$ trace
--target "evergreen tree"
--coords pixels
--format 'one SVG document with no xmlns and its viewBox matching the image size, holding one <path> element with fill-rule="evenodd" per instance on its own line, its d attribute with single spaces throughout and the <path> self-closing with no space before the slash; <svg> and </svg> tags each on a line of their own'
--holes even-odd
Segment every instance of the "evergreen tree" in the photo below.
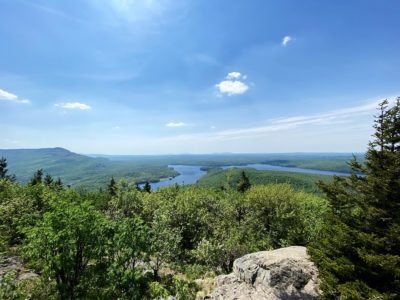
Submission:
<svg viewBox="0 0 400 300">
<path fill-rule="evenodd" d="M 369 144 L 363 165 L 355 159 L 349 163 L 354 173 L 348 178 L 335 177 L 333 183 L 320 183 L 320 186 L 327 196 L 331 204 L 331 210 L 327 219 L 327 225 L 318 241 L 309 246 L 309 252 L 319 267 L 322 280 L 322 288 L 326 299 L 365 299 L 369 298 L 386 299 L 396 299 L 400 293 L 400 156 L 400 97 L 390 109 L 386 100 L 379 105 L 379 114 L 375 120 L 373 140 Z M 355 175 L 361 173 L 365 175 Z"/>
<path fill-rule="evenodd" d="M 7 161 L 5 157 L 1 157 L 0 162 L 0 178 L 6 178 L 7 172 L 8 172 L 7 165 Z"/>
<path fill-rule="evenodd" d="M 117 194 L 117 185 L 115 180 L 114 177 L 112 177 L 107 187 L 108 191 L 111 196 L 116 196 Z"/>
<path fill-rule="evenodd" d="M 30 185 L 34 185 L 41 184 L 42 182 L 43 173 L 43 169 L 40 169 L 36 171 L 31 179 L 30 184 Z"/>
<path fill-rule="evenodd" d="M 150 193 L 151 193 L 151 186 L 149 182 L 147 181 L 146 181 L 143 187 L 143 191 Z"/>
<path fill-rule="evenodd" d="M 8 171 L 7 166 L 7 161 L 5 157 L 1 157 L 0 162 L 0 179 L 5 179 L 13 181 L 15 181 L 15 175 L 7 175 Z"/>
<path fill-rule="evenodd" d="M 63 188 L 63 184 L 60 177 L 58 177 L 58 178 L 54 183 L 55 189 L 58 190 L 62 190 Z"/>
<path fill-rule="evenodd" d="M 54 181 L 51 175 L 47 174 L 44 179 L 44 184 L 48 186 L 52 186 L 52 185 Z"/>
<path fill-rule="evenodd" d="M 237 185 L 237 191 L 243 193 L 249 189 L 250 189 L 251 185 L 249 178 L 246 175 L 244 171 L 241 172 L 241 177 Z"/>
</svg>

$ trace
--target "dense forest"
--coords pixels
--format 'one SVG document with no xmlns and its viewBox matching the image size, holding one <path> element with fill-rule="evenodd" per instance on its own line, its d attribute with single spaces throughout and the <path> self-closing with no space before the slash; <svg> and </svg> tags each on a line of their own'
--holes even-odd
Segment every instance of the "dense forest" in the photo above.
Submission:
<svg viewBox="0 0 400 300">
<path fill-rule="evenodd" d="M 26 184 L 18 183 L 7 169 L 7 159 L 0 160 L 0 240 L 1 264 L 5 264 L 13 257 L 21 258 L 25 267 L 33 270 L 37 275 L 20 281 L 15 270 L 2 273 L 0 281 L 0 299 L 166 299 L 170 294 L 179 299 L 195 299 L 198 292 L 205 288 L 194 281 L 200 278 L 212 278 L 216 275 L 230 272 L 235 259 L 247 253 L 293 245 L 305 245 L 319 268 L 324 299 L 398 299 L 400 286 L 400 98 L 391 108 L 386 101 L 382 102 L 374 127 L 375 132 L 363 163 L 355 159 L 349 163 L 353 173 L 349 178 L 339 177 L 318 182 L 321 192 L 313 192 L 313 185 L 293 186 L 286 179 L 272 184 L 259 184 L 249 170 L 234 170 L 229 182 L 218 181 L 217 186 L 172 186 L 152 192 L 149 186 L 141 190 L 133 181 L 110 179 L 108 185 L 97 191 L 68 188 L 62 181 L 37 171 Z M 218 177 L 218 171 L 213 176 Z"/>
</svg>

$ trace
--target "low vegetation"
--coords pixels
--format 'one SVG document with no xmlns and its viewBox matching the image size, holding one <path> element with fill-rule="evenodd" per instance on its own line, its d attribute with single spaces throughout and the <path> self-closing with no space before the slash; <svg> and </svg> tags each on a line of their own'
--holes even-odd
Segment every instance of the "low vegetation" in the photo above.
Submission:
<svg viewBox="0 0 400 300">
<path fill-rule="evenodd" d="M 0 163 L 0 249 L 3 258 L 14 256 L 22 257 L 26 266 L 33 269 L 39 276 L 19 281 L 16 271 L 3 272 L 0 281 L 0 298 L 9 299 L 161 299 L 173 294 L 178 299 L 194 299 L 199 288 L 194 279 L 230 272 L 235 259 L 247 253 L 293 245 L 305 245 L 319 268 L 322 281 L 323 297 L 327 299 L 397 299 L 399 294 L 400 254 L 400 130 L 400 98 L 394 107 L 389 108 L 387 102 L 383 102 L 376 122 L 374 139 L 370 144 L 364 165 L 355 160 L 350 163 L 354 173 L 349 177 L 335 177 L 333 181 L 325 180 L 318 183 L 326 197 L 306 192 L 308 179 L 301 180 L 293 175 L 285 174 L 289 180 L 264 184 L 269 174 L 251 170 L 212 171 L 206 181 L 217 180 L 217 187 L 188 186 L 182 187 L 175 185 L 152 192 L 148 189 L 142 190 L 133 182 L 112 179 L 99 191 L 68 188 L 62 182 L 37 171 L 26 185 L 16 182 L 7 170 L 7 161 L 3 158 Z"/>
<path fill-rule="evenodd" d="M 87 298 L 106 299 L 150 299 L 176 294 L 178 299 L 193 299 L 197 288 L 192 280 L 205 275 L 230 272 L 234 259 L 249 252 L 291 245 L 305 245 L 318 235 L 328 206 L 327 201 L 317 196 L 294 190 L 289 184 L 251 186 L 244 173 L 236 188 L 221 190 L 196 187 L 186 187 L 172 186 L 153 193 L 139 190 L 135 184 L 130 184 L 125 181 L 112 181 L 104 191 L 88 192 L 64 187 L 55 181 L 45 180 L 37 172 L 28 185 L 22 185 L 7 178 L 0 180 L 0 204 L 1 238 L 7 246 L 2 251 L 23 256 L 27 265 L 41 275 L 30 285 L 16 283 L 16 287 L 7 289 L 16 295 L 32 294 L 65 299 Z"/>
</svg>

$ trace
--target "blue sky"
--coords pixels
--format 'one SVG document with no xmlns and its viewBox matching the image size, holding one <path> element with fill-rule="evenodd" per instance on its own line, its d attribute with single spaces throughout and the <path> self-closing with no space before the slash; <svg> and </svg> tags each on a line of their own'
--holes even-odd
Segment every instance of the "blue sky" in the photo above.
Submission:
<svg viewBox="0 0 400 300">
<path fill-rule="evenodd" d="M 61 146 L 80 153 L 129 154 L 245 152 L 357 152 L 365 150 L 372 131 L 374 108 L 380 99 L 400 96 L 400 27 L 398 23 L 399 1 L 339 0 L 335 1 L 241 0 L 84 0 L 80 1 L 0 0 L 0 148 L 32 148 Z"/>
</svg>

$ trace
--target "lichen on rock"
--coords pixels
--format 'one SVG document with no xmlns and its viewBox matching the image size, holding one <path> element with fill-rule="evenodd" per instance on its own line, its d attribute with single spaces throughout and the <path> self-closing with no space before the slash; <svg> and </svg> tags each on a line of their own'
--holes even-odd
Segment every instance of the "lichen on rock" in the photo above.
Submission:
<svg viewBox="0 0 400 300">
<path fill-rule="evenodd" d="M 233 274 L 217 276 L 216 281 L 217 288 L 209 295 L 204 299 L 223 300 L 227 300 L 231 299 L 242 300 L 247 299 L 254 300 L 269 299 L 273 300 L 278 299 L 308 299 L 310 300 L 319 299 L 321 294 L 319 287 L 318 270 L 307 254 L 305 247 L 297 246 L 293 246 L 270 251 L 265 251 L 248 254 L 235 260 L 233 267 Z"/>
</svg>

